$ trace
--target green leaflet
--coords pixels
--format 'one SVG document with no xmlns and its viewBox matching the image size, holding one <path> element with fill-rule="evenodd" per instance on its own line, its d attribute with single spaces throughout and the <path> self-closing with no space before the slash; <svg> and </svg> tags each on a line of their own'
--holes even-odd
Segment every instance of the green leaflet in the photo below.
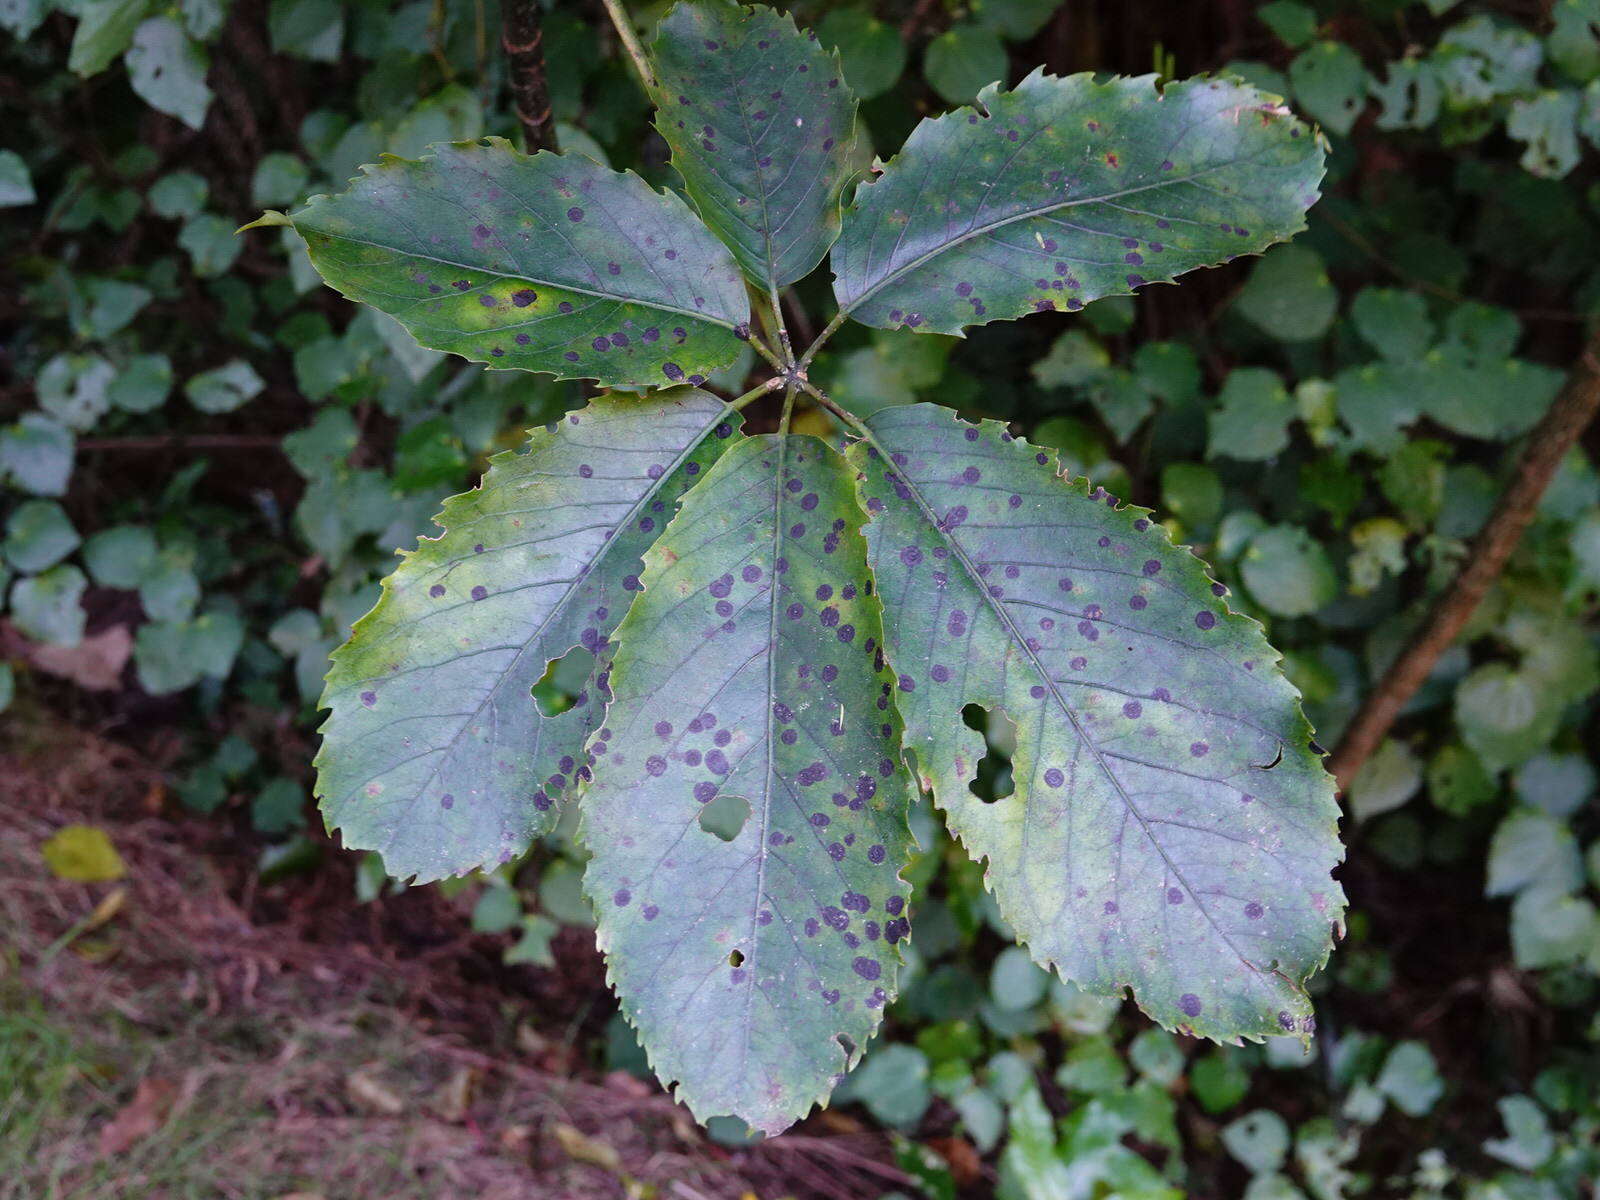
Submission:
<svg viewBox="0 0 1600 1200">
<path fill-rule="evenodd" d="M 721 453 L 736 421 L 717 398 L 689 389 L 638 397 L 606 397 L 531 436 L 528 452 L 499 454 L 478 489 L 446 500 L 439 521 L 446 532 L 420 543 L 385 582 L 382 598 L 333 657 L 322 704 L 331 711 L 321 730 L 317 790 L 329 826 L 342 829 L 346 847 L 379 851 L 391 875 L 430 880 L 506 860 L 554 825 L 560 800 L 587 774 L 583 743 L 597 723 L 611 636 L 638 584 L 639 557 L 660 535 L 674 503 Z M 600 657 L 591 687 L 573 709 L 554 717 L 543 716 L 529 693 L 550 662 L 579 646 Z"/>
<path fill-rule="evenodd" d="M 599 914 L 598 938 L 625 1013 L 637 1029 L 655 1070 L 702 1119 L 729 1113 L 768 1133 L 780 1132 L 826 1096 L 872 1034 L 896 982 L 909 886 L 898 876 L 910 853 L 905 772 L 897 760 L 900 730 L 882 660 L 879 602 L 872 592 L 850 475 L 842 459 L 811 437 L 741 440 L 693 492 L 647 559 L 643 590 L 620 628 L 606 725 L 591 744 L 598 766 L 582 805 L 581 837 L 592 853 L 584 884 Z M 744 802 L 749 816 L 731 842 L 701 827 L 702 812 Z"/>
<path fill-rule="evenodd" d="M 1036 71 L 1011 92 L 992 85 L 979 94 L 976 110 L 964 107 L 921 124 L 876 180 L 858 186 L 833 257 L 836 296 L 843 311 L 869 325 L 956 334 L 966 326 L 1084 304 L 1248 253 L 1256 253 L 1304 228 L 1304 212 L 1317 200 L 1324 159 L 1319 139 L 1273 97 L 1239 82 L 1200 78 L 1155 90 L 1152 77 L 1097 82 L 1088 73 L 1059 79 Z"/>
<path fill-rule="evenodd" d="M 733 259 L 673 193 L 657 193 L 632 173 L 615 172 L 581 156 L 518 155 L 503 139 L 435 145 L 432 154 L 416 161 L 386 157 L 337 196 L 315 196 L 291 217 L 324 280 L 349 298 L 368 303 L 398 319 L 421 344 L 501 368 L 518 368 L 630 387 L 695 383 L 735 358 L 750 309 Z"/>
<path fill-rule="evenodd" d="M 1169 540 L 1147 514 L 1058 476 L 1056 460 L 990 422 L 970 427 L 934 405 L 885 409 L 868 421 L 878 447 L 858 442 L 849 450 L 870 515 L 867 534 L 878 589 L 891 614 L 885 645 L 899 679 L 897 698 L 919 772 L 973 858 L 989 861 L 988 880 L 1002 911 L 1037 958 L 1087 989 L 1107 993 L 1130 987 L 1141 1008 L 1164 1024 L 1218 1039 L 1309 1030 L 1311 1009 L 1301 984 L 1326 958 L 1345 901 L 1329 874 L 1341 856 L 1331 782 L 1309 744 L 1311 731 L 1256 622 L 1229 612 L 1201 562 Z M 1002 712 L 1016 728 L 1015 793 L 988 806 L 968 789 L 985 742 L 960 720 L 967 703 Z"/>
<path fill-rule="evenodd" d="M 843 82 L 838 55 L 824 51 L 813 34 L 801 34 L 791 18 L 767 7 L 750 8 L 719 3 L 677 4 L 662 22 L 652 53 L 656 74 L 657 127 L 672 149 L 673 160 L 701 217 L 728 245 L 745 273 L 762 287 L 781 288 L 810 273 L 839 234 L 841 199 L 855 136 L 855 100 Z"/>
</svg>

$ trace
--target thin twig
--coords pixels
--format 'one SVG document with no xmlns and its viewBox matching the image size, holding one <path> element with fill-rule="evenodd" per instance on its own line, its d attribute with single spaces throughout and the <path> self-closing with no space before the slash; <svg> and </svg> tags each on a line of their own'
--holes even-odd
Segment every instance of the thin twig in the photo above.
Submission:
<svg viewBox="0 0 1600 1200">
<path fill-rule="evenodd" d="M 655 79 L 647 56 L 638 40 L 633 27 L 619 0 L 601 0 L 646 90 L 651 92 L 655 86 Z"/>
<path fill-rule="evenodd" d="M 1600 408 L 1600 334 L 1594 333 L 1558 396 L 1528 438 L 1510 482 L 1475 541 L 1458 575 L 1434 602 L 1420 628 L 1386 672 L 1351 721 L 1327 765 L 1343 792 L 1382 742 L 1406 704 L 1428 678 L 1442 653 L 1450 647 L 1506 564 L 1535 513 L 1543 494 L 1574 444 Z"/>
<path fill-rule="evenodd" d="M 508 75 L 516 113 L 524 133 L 526 153 L 557 149 L 542 41 L 542 10 L 539 0 L 503 0 L 501 40 L 508 61 Z"/>
</svg>

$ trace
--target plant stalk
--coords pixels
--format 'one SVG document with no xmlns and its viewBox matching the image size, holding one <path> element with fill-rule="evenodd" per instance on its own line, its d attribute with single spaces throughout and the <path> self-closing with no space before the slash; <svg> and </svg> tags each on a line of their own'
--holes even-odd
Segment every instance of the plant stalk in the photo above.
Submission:
<svg viewBox="0 0 1600 1200">
<path fill-rule="evenodd" d="M 789 366 L 775 351 L 752 330 L 748 339 L 749 343 L 767 362 L 775 370 L 783 374 L 787 374 Z"/>
<path fill-rule="evenodd" d="M 866 440 L 875 446 L 877 442 L 869 427 L 858 417 L 844 408 L 804 378 L 797 378 L 796 382 L 799 388 L 826 410 Z"/>
<path fill-rule="evenodd" d="M 525 151 L 530 154 L 543 150 L 556 151 L 557 147 L 542 44 L 542 10 L 539 0 L 503 0 L 501 42 L 506 55 L 514 108 L 524 133 Z"/>
<path fill-rule="evenodd" d="M 841 309 L 835 316 L 822 330 L 800 358 L 796 366 L 797 372 L 804 373 L 820 347 L 847 321 L 847 314 Z"/>
<path fill-rule="evenodd" d="M 1530 435 L 1516 466 L 1514 477 L 1474 541 L 1460 572 L 1432 604 L 1425 620 L 1361 706 L 1326 765 L 1343 793 L 1386 736 L 1405 706 L 1430 675 L 1442 653 L 1450 647 L 1501 572 L 1535 514 L 1541 498 L 1574 444 L 1600 408 L 1600 332 L 1594 333 L 1558 396 Z"/>
<path fill-rule="evenodd" d="M 784 404 L 778 428 L 779 435 L 785 438 L 789 435 L 797 388 L 794 382 L 790 382 L 786 385 Z M 771 382 L 782 382 L 777 379 Z"/>
<path fill-rule="evenodd" d="M 795 360 L 788 330 L 784 320 L 779 295 L 775 287 L 769 286 L 767 297 L 770 302 L 773 326 L 777 334 L 781 355 L 786 366 L 793 365 Z"/>
<path fill-rule="evenodd" d="M 647 56 L 639 41 L 631 23 L 619 0 L 602 0 L 607 12 L 647 92 L 654 90 L 656 82 Z"/>
<path fill-rule="evenodd" d="M 739 411 L 758 398 L 776 390 L 785 383 L 783 379 L 774 377 L 730 401 L 726 401 L 727 411 L 732 412 Z"/>
</svg>

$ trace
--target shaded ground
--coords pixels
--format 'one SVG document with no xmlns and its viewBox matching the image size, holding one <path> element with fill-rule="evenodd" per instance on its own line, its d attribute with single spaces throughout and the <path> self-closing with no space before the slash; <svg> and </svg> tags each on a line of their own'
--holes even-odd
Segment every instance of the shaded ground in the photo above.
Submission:
<svg viewBox="0 0 1600 1200">
<path fill-rule="evenodd" d="M 54 729 L 10 730 L 0 749 L 0 1200 L 199 1197 L 592 1198 L 874 1197 L 902 1182 L 885 1139 L 827 1113 L 773 1144 L 742 1150 L 716 1145 L 653 1084 L 590 1067 L 589 1051 L 612 1006 L 588 935 L 564 932 L 553 971 L 502 967 L 498 940 L 471 934 L 465 913 L 428 888 L 356 906 L 348 861 L 275 885 L 258 884 L 253 844 L 217 820 L 178 816 L 157 771 L 120 746 Z M 38 852 L 44 839 L 71 822 L 106 829 L 128 869 L 121 881 L 94 885 L 54 879 Z"/>
</svg>

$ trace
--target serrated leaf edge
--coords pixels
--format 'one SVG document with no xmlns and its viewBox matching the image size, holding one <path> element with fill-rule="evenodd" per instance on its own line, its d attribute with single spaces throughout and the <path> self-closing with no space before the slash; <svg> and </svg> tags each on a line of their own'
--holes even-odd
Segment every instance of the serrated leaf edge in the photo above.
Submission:
<svg viewBox="0 0 1600 1200">
<path fill-rule="evenodd" d="M 823 45 L 813 32 L 802 29 L 792 14 L 764 6 L 747 5 L 728 0 L 727 7 L 752 16 L 758 11 L 771 13 L 781 24 L 785 21 L 796 36 L 815 43 L 826 61 L 830 64 L 851 104 L 851 124 L 848 136 L 848 150 L 853 153 L 861 130 L 860 102 L 844 77 L 841 54 L 837 48 L 830 49 Z M 800 276 L 788 281 L 778 280 L 771 254 L 772 239 L 766 238 L 767 277 L 763 279 L 746 278 L 757 287 L 784 288 L 810 275 L 827 258 L 842 232 L 847 193 L 851 193 L 852 182 L 858 185 L 863 172 L 855 168 L 841 182 L 835 204 L 832 234 L 814 262 Z M 706 0 L 677 0 L 659 22 L 649 50 L 653 58 L 664 34 L 660 32 L 681 8 L 694 8 Z M 658 76 L 648 89 L 657 106 L 654 124 L 661 137 L 666 141 L 667 135 L 661 125 L 669 112 L 663 100 L 665 94 Z M 702 215 L 700 202 L 689 189 L 689 184 L 673 154 L 672 165 L 682 183 L 690 205 L 696 214 L 719 241 L 723 239 Z M 734 260 L 744 274 L 744 268 L 734 253 Z"/>
<path fill-rule="evenodd" d="M 300 224 L 313 210 L 342 198 L 354 186 L 385 171 L 416 167 L 438 158 L 437 153 L 424 153 L 413 160 L 389 153 L 381 154 L 377 163 L 361 164 L 358 174 L 349 178 L 344 193 L 316 193 L 281 221 L 272 218 L 283 216 L 270 210 L 238 232 L 259 226 L 288 224 L 304 239 Z M 699 226 L 726 253 L 736 270 L 739 265 L 722 241 L 675 191 L 655 189 L 633 169 L 618 171 L 580 155 L 574 156 L 594 166 L 634 180 L 676 220 L 685 220 Z M 712 371 L 732 364 L 742 351 L 744 339 L 738 336 L 739 329 L 748 326 L 750 315 L 748 308 L 742 321 L 726 322 L 699 311 L 630 300 L 624 301 L 726 329 L 737 339 L 724 360 L 716 361 Z M 561 372 L 499 366 L 487 355 L 481 357 L 456 351 L 444 352 L 495 370 L 513 370 L 548 376 L 558 381 L 595 381 L 620 390 L 653 389 L 651 381 L 629 381 L 610 384 L 591 374 L 566 374 Z M 570 156 L 541 149 L 532 155 L 522 155 L 507 138 L 495 136 L 430 144 L 429 151 L 443 145 L 460 151 L 490 148 L 509 152 L 517 158 L 532 161 L 542 158 L 566 161 Z M 591 291 L 576 285 L 493 271 L 483 267 L 434 259 L 439 262 L 506 280 L 523 280 L 616 302 L 618 297 Z M 323 283 L 354 304 L 367 303 L 327 279 L 318 268 Z M 419 346 L 423 346 L 403 321 L 399 323 Z"/>
<path fill-rule="evenodd" d="M 896 989 L 882 1007 L 876 1010 L 871 1028 L 865 1041 L 848 1051 L 834 1038 L 842 1057 L 841 1067 L 815 1095 L 805 1099 L 803 1105 L 787 1123 L 769 1127 L 750 1125 L 768 1137 L 775 1136 L 807 1116 L 813 1108 L 825 1103 L 846 1075 L 857 1067 L 881 1028 L 887 1007 L 898 997 L 900 976 L 907 964 L 904 950 L 915 938 L 916 929 L 914 917 L 909 932 L 895 947 L 897 967 L 895 977 Z M 596 945 L 602 955 L 607 986 L 618 1001 L 618 1009 L 644 1052 L 652 1073 L 677 1102 L 683 1103 L 702 1124 L 713 1117 L 727 1115 L 744 1117 L 740 1115 L 701 1111 L 698 1101 L 681 1080 L 667 1078 L 657 1065 L 655 1051 L 642 1035 L 628 1001 L 619 990 L 612 966 L 612 949 L 603 925 L 597 921 L 595 931 Z M 905 815 L 909 829 L 910 808 L 917 777 L 905 760 L 904 725 L 892 694 L 890 704 L 901 732 L 897 778 L 906 788 Z M 668 565 L 662 550 L 673 526 L 670 521 L 661 537 L 644 556 L 644 569 L 640 572 L 641 595 L 648 591 L 656 574 Z M 909 865 L 894 872 L 893 879 L 905 889 L 908 917 L 915 898 L 915 885 L 902 876 Z M 869 519 L 857 492 L 855 535 L 865 541 L 865 527 Z M 583 892 L 592 909 L 598 913 L 603 898 L 592 894 L 589 873 L 584 871 Z M 577 841 L 587 849 L 587 815 L 580 802 Z M 875 585 L 871 597 L 865 597 L 877 611 L 881 631 L 885 621 L 885 610 Z M 621 644 L 636 609 L 631 605 L 629 613 L 617 627 L 612 639 Z M 792 436 L 808 437 L 828 452 L 837 454 L 839 450 L 822 439 L 790 434 L 782 437 L 783 445 Z M 689 488 L 679 499 L 673 515 L 675 519 L 693 488 Z M 615 687 L 605 703 L 608 715 L 615 700 Z M 847 459 L 844 464 L 847 472 L 853 475 Z M 591 738 L 586 750 L 593 746 L 595 738 Z M 774 478 L 781 478 L 781 465 Z M 695 487 L 705 483 L 703 478 Z"/>
<path fill-rule="evenodd" d="M 1211 576 L 1209 566 L 1187 545 L 1174 542 L 1164 524 L 1155 519 L 1153 510 L 1117 501 L 1099 486 L 1091 490 L 1091 481 L 1062 467 L 1058 452 L 1010 434 L 1005 422 L 989 419 L 967 421 L 951 408 L 925 403 L 922 407 L 942 412 L 958 427 L 976 427 L 1006 438 L 1038 454 L 1046 454 L 1053 477 L 1065 484 L 1070 495 L 1087 500 L 1103 500 L 1115 513 L 1148 520 L 1173 551 L 1186 553 L 1201 565 L 1213 586 L 1222 586 Z M 1294 736 L 1303 735 L 1309 747 L 1314 745 L 1314 730 L 1303 713 L 1302 694 L 1281 670 L 1283 655 L 1270 645 L 1262 622 L 1248 614 L 1235 611 L 1219 596 L 1223 613 L 1218 622 L 1229 623 L 1253 637 L 1260 647 L 1260 657 L 1283 684 L 1295 715 Z M 1311 1009 L 1305 983 L 1329 961 L 1335 939 L 1344 937 L 1343 913 L 1348 905 L 1341 885 L 1331 877 L 1330 933 L 1321 956 L 1299 979 L 1283 973 L 1274 964 L 1266 972 L 1241 955 L 1239 960 L 1257 974 L 1273 974 L 1286 981 Z M 948 822 L 949 811 L 932 780 L 918 768 L 913 768 L 914 777 L 946 816 L 946 828 L 973 860 L 983 866 L 985 887 L 1000 905 L 999 895 L 991 885 L 992 860 L 977 853 Z M 1324 771 L 1326 830 L 1340 851 L 1332 866 L 1336 867 L 1345 860 L 1345 846 L 1337 837 L 1340 812 L 1332 777 Z M 1131 984 L 1122 984 L 1112 995 L 1131 999 L 1144 1015 L 1167 1030 L 1201 1037 L 1183 1023 L 1168 1024 L 1146 1008 Z M 1073 986 L 1083 986 L 1035 950 L 1019 933 L 1016 939 L 1036 964 Z M 905 480 L 923 520 L 949 542 L 912 481 Z M 846 435 L 842 447 L 862 446 L 874 449 L 887 463 L 890 455 L 874 438 Z M 989 592 L 980 579 L 972 575 L 973 584 L 988 603 Z M 1266 1037 L 1245 1033 L 1233 1036 L 1234 1043 L 1241 1037 L 1260 1044 Z M 1298 1031 L 1304 1043 L 1309 1043 L 1311 1026 L 1305 1025 Z M 860 472 L 856 472 L 858 498 L 865 509 Z M 914 760 L 916 747 L 903 744 L 903 755 Z M 952 553 L 967 574 L 965 555 Z M 1001 904 L 1002 914 L 1015 928 L 1015 923 Z M 1211 1040 L 1230 1040 L 1225 1034 Z"/>
<path fill-rule="evenodd" d="M 323 676 L 324 688 L 317 705 L 329 713 L 317 730 L 321 745 L 311 764 L 316 774 L 312 793 L 324 818 L 324 828 L 330 835 L 339 830 L 345 850 L 377 852 L 384 860 L 386 872 L 413 885 L 464 876 L 509 860 L 505 855 L 437 873 L 426 870 L 392 870 L 382 848 L 361 838 L 353 839 L 343 827 L 336 825 L 326 809 L 322 785 L 322 768 L 331 755 L 328 731 L 337 717 L 330 701 L 335 677 L 363 630 L 375 622 L 393 601 L 396 575 L 402 567 L 398 566 L 381 580 L 379 601 L 352 625 L 348 637 L 329 655 L 329 669 Z M 492 454 L 478 483 L 467 491 L 446 497 L 433 521 L 440 533 L 419 535 L 417 548 L 397 550 L 402 566 L 421 551 L 420 542 L 437 543 L 449 533 L 455 514 L 467 501 L 488 487 L 495 468 L 531 453 L 539 441 L 559 437 L 565 415 L 582 415 L 586 408 L 564 415 L 552 422 L 527 429 L 527 440 L 520 446 Z M 743 419 L 737 411 L 725 404 L 722 411 L 709 420 L 702 435 L 689 443 L 615 526 L 623 529 L 672 478 L 680 466 L 699 448 L 721 422 L 731 423 L 737 431 Z M 570 787 L 552 799 L 548 821 L 552 828 L 566 804 L 579 804 L 588 782 L 577 774 Z M 568 588 L 559 604 L 565 604 L 594 568 L 591 561 Z M 614 646 L 620 644 L 619 637 L 625 616 L 607 640 Z M 524 852 L 540 834 L 533 833 L 526 844 L 511 853 L 510 858 Z M 548 661 L 553 661 L 579 645 L 574 640 Z M 683 494 L 699 485 L 699 480 Z M 609 711 L 610 698 L 605 701 Z"/>
<path fill-rule="evenodd" d="M 875 158 L 871 174 L 857 183 L 845 208 L 844 219 L 860 204 L 864 190 L 879 182 L 885 172 L 926 139 L 944 122 L 956 123 L 957 118 L 991 119 L 988 103 L 999 94 L 1014 95 L 1032 86 L 1084 83 L 1107 90 L 1128 90 L 1142 85 L 1148 87 L 1159 101 L 1170 89 L 1213 81 L 1256 94 L 1262 103 L 1245 107 L 1300 121 L 1287 107 L 1283 98 L 1232 76 L 1200 74 L 1159 87 L 1160 76 L 1154 73 L 1138 76 L 1114 76 L 1102 83 L 1092 71 L 1065 76 L 1051 75 L 1041 64 L 1010 90 L 997 81 L 984 87 L 973 102 L 921 120 L 898 151 L 887 160 Z M 1320 183 L 1326 172 L 1327 140 L 1318 127 L 1311 126 L 1316 143 L 1325 153 L 1315 188 L 1298 224 L 1256 250 L 1233 255 L 1227 261 L 1243 257 L 1259 257 L 1272 247 L 1288 241 L 1307 228 L 1305 214 L 1321 198 Z M 1016 215 L 984 228 L 983 233 L 1046 213 L 1175 184 L 1184 180 L 1170 179 L 1106 196 L 1079 198 Z M 847 303 L 839 306 L 846 317 L 886 286 L 967 239 L 947 243 L 877 283 Z M 912 332 L 964 338 L 968 324 L 952 330 L 903 323 L 889 328 L 908 329 Z M 1141 287 L 1157 284 L 1173 284 L 1179 276 L 1205 267 L 1195 267 L 1162 276 L 1149 276 Z M 1136 294 L 1133 287 L 1106 292 L 1094 299 Z M 834 295 L 838 295 L 839 276 L 833 271 Z"/>
</svg>

